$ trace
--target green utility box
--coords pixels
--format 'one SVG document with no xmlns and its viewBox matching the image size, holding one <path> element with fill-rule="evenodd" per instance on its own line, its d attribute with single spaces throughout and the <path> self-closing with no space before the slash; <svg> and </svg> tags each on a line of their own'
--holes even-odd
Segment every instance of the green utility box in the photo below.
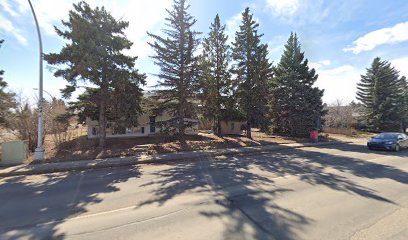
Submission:
<svg viewBox="0 0 408 240">
<path fill-rule="evenodd" d="M 27 159 L 28 155 L 28 142 L 27 140 L 23 141 L 21 140 L 17 140 L 19 141 L 14 141 L 3 143 L 2 144 L 2 157 L 0 163 L 0 165 L 15 165 L 24 163 Z"/>
</svg>

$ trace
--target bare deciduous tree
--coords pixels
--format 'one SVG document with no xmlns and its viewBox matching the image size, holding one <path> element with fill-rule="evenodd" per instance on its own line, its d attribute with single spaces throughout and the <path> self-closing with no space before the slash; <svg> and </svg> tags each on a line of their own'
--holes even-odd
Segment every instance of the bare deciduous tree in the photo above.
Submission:
<svg viewBox="0 0 408 240">
<path fill-rule="evenodd" d="M 324 129 L 326 132 L 339 133 L 352 133 L 354 127 L 357 122 L 353 116 L 354 110 L 352 104 L 345 104 L 341 99 L 336 99 L 335 102 L 331 103 L 327 108 L 328 111 L 324 118 Z"/>
<path fill-rule="evenodd" d="M 16 106 L 8 121 L 10 122 L 10 128 L 17 137 L 22 140 L 28 140 L 29 144 L 29 150 L 34 151 L 37 145 L 37 128 L 38 124 L 37 117 L 37 109 L 30 104 L 30 100 L 20 92 L 15 96 Z M 55 145 L 59 145 L 60 143 L 69 139 L 67 131 L 69 126 L 69 122 L 70 116 L 67 111 L 65 103 L 61 100 L 53 98 L 50 102 L 44 100 L 43 104 L 44 126 L 44 132 L 43 137 L 47 134 L 52 134 L 54 143 Z"/>
</svg>

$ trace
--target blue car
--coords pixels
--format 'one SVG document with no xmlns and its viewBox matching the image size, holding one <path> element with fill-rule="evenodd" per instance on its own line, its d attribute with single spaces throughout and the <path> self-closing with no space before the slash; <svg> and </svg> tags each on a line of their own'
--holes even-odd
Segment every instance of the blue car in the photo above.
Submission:
<svg viewBox="0 0 408 240">
<path fill-rule="evenodd" d="M 402 133 L 395 133 L 389 132 L 391 133 L 382 133 L 377 135 L 370 139 L 367 143 L 367 147 L 371 150 L 375 149 L 384 150 L 396 151 L 396 152 L 403 148 L 408 148 L 408 137 L 406 134 Z"/>
</svg>

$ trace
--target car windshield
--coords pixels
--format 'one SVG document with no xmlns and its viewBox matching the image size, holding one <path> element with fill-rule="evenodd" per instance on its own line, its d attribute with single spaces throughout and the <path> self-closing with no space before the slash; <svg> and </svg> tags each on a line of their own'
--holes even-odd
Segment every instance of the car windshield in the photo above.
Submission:
<svg viewBox="0 0 408 240">
<path fill-rule="evenodd" d="M 374 137 L 376 139 L 397 139 L 398 135 L 399 134 L 393 133 L 384 133 L 380 134 Z"/>
</svg>

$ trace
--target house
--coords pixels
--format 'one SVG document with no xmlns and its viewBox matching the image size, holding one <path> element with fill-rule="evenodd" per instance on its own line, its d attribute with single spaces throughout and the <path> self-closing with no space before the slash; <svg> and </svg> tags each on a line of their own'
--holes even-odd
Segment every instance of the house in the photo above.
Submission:
<svg viewBox="0 0 408 240">
<path fill-rule="evenodd" d="M 246 125 L 245 117 L 243 114 L 236 110 L 231 109 L 227 110 L 228 109 L 223 109 L 222 116 L 222 118 L 220 122 L 221 128 L 221 135 L 242 135 L 245 133 L 245 129 Z M 199 119 L 199 129 L 202 130 L 214 131 L 215 133 L 216 126 L 217 124 L 213 121 L 209 120 L 202 116 L 200 116 Z"/>
<path fill-rule="evenodd" d="M 145 137 L 167 132 L 165 125 L 174 119 L 172 115 L 165 111 L 159 114 L 155 113 L 151 110 L 138 117 L 138 125 L 133 127 L 127 128 L 117 125 L 113 122 L 107 122 L 106 137 L 111 138 L 138 137 Z M 240 135 L 244 134 L 246 125 L 245 116 L 239 110 L 226 108 L 222 110 L 221 131 L 221 135 Z M 185 118 L 184 121 L 188 126 L 184 132 L 188 135 L 197 135 L 199 130 L 214 130 L 216 126 L 213 121 L 204 118 L 202 114 L 203 110 L 203 107 L 198 100 L 194 101 L 198 110 L 198 114 L 196 118 Z M 99 121 L 88 118 L 86 120 L 88 138 L 97 138 L 99 131 Z M 144 93 L 143 103 L 149 110 L 154 104 L 153 93 L 149 92 Z"/>
<path fill-rule="evenodd" d="M 172 116 L 165 112 L 159 115 L 153 116 L 149 114 L 145 114 L 141 115 L 138 119 L 138 126 L 127 128 L 116 126 L 114 122 L 107 122 L 106 137 L 109 138 L 115 138 L 138 137 L 145 137 L 160 134 L 162 129 L 160 129 L 161 123 L 171 120 Z M 86 119 L 87 129 L 87 134 L 88 138 L 97 138 L 99 130 L 99 125 L 98 121 L 88 118 Z M 186 134 L 190 135 L 194 135 L 198 134 L 198 119 L 193 119 L 185 118 L 184 121 L 189 123 L 189 127 L 186 128 Z"/>
<path fill-rule="evenodd" d="M 245 131 L 246 121 L 238 120 L 222 120 L 221 123 L 221 134 L 224 135 L 243 135 Z"/>
</svg>

